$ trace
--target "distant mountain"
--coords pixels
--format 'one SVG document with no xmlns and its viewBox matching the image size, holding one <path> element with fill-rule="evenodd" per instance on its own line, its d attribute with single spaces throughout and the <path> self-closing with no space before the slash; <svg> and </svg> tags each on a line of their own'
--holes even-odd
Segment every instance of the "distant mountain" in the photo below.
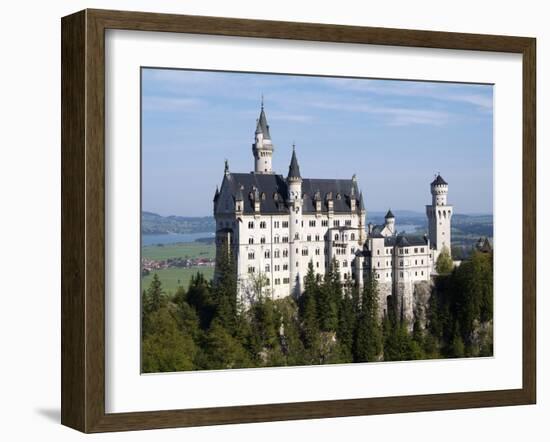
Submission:
<svg viewBox="0 0 550 442">
<path fill-rule="evenodd" d="M 142 213 L 142 233 L 147 234 L 190 233 L 215 232 L 215 221 L 212 216 L 200 217 L 168 216 L 165 217 L 155 213 L 144 211 Z M 459 230 L 465 234 L 476 235 L 492 237 L 493 220 L 493 216 L 489 214 L 482 215 L 474 214 L 476 215 L 454 214 L 452 220 L 453 230 Z M 407 210 L 391 210 L 395 214 L 397 225 L 411 225 L 416 226 L 421 230 L 427 229 L 427 219 L 424 213 Z M 367 213 L 367 222 L 375 224 L 383 224 L 386 212 L 373 211 Z"/>
<path fill-rule="evenodd" d="M 212 216 L 202 217 L 162 216 L 152 212 L 142 211 L 142 234 L 157 234 L 180 233 L 190 233 L 215 232 L 215 221 Z"/>
</svg>

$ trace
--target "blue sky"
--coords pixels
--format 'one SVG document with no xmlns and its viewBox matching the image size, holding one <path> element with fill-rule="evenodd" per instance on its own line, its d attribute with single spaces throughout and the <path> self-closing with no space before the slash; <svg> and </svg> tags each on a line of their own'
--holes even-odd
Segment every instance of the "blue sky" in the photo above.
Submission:
<svg viewBox="0 0 550 442">
<path fill-rule="evenodd" d="M 202 216 L 212 215 L 212 197 L 223 176 L 224 159 L 228 159 L 231 172 L 248 172 L 253 170 L 252 144 L 262 96 L 274 146 L 273 165 L 275 172 L 286 176 L 294 141 L 303 177 L 311 178 L 349 178 L 355 173 L 365 197 L 367 211 L 383 211 L 389 209 L 422 211 L 430 201 L 429 184 L 438 171 L 449 184 L 449 202 L 455 206 L 455 213 L 492 213 L 493 187 L 493 87 L 486 85 L 260 74 L 153 69 L 142 69 L 142 209 L 165 215 Z"/>
</svg>

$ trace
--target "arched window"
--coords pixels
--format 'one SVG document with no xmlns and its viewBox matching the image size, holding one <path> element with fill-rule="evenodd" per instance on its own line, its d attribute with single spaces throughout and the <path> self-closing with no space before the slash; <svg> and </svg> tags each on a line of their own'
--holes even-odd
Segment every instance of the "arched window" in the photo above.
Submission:
<svg viewBox="0 0 550 442">
<path fill-rule="evenodd" d="M 355 240 L 355 234 L 353 233 L 351 233 L 350 238 L 351 236 L 351 240 Z"/>
<path fill-rule="evenodd" d="M 249 244 L 254 244 L 254 238 L 252 237 L 250 237 L 248 241 Z"/>
<path fill-rule="evenodd" d="M 339 234 L 335 234 L 335 238 L 334 236 L 335 241 L 338 241 L 339 239 Z"/>
</svg>

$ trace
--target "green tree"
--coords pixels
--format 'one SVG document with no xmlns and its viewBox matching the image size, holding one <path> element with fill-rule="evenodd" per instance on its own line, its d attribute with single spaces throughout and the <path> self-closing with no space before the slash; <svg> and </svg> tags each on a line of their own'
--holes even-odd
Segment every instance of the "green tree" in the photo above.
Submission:
<svg viewBox="0 0 550 442">
<path fill-rule="evenodd" d="M 378 316 L 378 289 L 376 280 L 372 274 L 365 282 L 362 296 L 361 309 L 356 325 L 353 352 L 355 362 L 369 362 L 378 360 L 383 348 L 383 340 L 380 322 Z"/>
<path fill-rule="evenodd" d="M 198 272 L 192 276 L 186 298 L 189 305 L 195 308 L 197 312 L 202 330 L 207 330 L 216 312 L 216 303 L 212 293 L 210 285 L 202 273 Z"/>
<path fill-rule="evenodd" d="M 445 274 L 450 273 L 453 269 L 453 262 L 448 248 L 444 246 L 441 251 L 437 259 L 436 264 L 436 271 L 440 274 Z"/>
<path fill-rule="evenodd" d="M 334 258 L 330 264 L 328 269 L 324 276 L 322 285 L 317 284 L 314 291 L 316 296 L 317 311 L 320 330 L 328 332 L 337 330 L 338 326 L 338 308 L 343 296 L 343 289 L 340 280 L 340 276 L 336 261 Z M 313 263 L 310 261 L 308 268 L 309 273 L 309 267 L 313 270 Z"/>
<path fill-rule="evenodd" d="M 147 334 L 142 341 L 142 371 L 147 373 L 179 371 L 190 370 L 194 368 L 193 360 L 196 354 L 197 350 L 196 346 L 191 336 L 182 333 L 179 329 L 177 321 L 167 307 L 162 307 L 157 310 L 150 313 L 149 320 L 150 327 Z"/>
<path fill-rule="evenodd" d="M 243 345 L 226 330 L 219 321 L 214 320 L 203 342 L 203 349 L 200 362 L 201 369 L 220 369 L 243 368 L 254 366 L 253 365 Z"/>
<path fill-rule="evenodd" d="M 213 283 L 213 299 L 215 306 L 215 316 L 226 330 L 233 334 L 235 333 L 237 324 L 238 307 L 237 298 L 237 283 L 233 259 L 227 244 L 224 243 L 221 247 L 221 251 L 217 254 L 216 265 L 216 277 Z"/>
<path fill-rule="evenodd" d="M 336 335 L 341 348 L 342 358 L 342 362 L 353 362 L 353 353 L 354 335 L 356 324 L 356 317 L 358 312 L 358 308 L 356 303 L 358 288 L 354 286 L 352 287 L 348 287 L 340 301 L 338 321 L 338 327 Z"/>
<path fill-rule="evenodd" d="M 305 290 L 300 299 L 300 304 L 302 341 L 304 346 L 306 363 L 311 363 L 315 364 L 319 363 L 320 332 L 317 311 L 317 304 L 316 295 L 319 289 L 318 282 L 313 269 L 313 265 L 310 261 L 305 279 Z"/>
</svg>

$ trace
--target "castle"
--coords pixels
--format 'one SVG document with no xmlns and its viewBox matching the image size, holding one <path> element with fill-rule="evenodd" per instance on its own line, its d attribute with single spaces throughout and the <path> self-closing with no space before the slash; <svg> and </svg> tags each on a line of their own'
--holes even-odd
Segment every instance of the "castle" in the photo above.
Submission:
<svg viewBox="0 0 550 442">
<path fill-rule="evenodd" d="M 394 214 L 389 210 L 382 225 L 365 224 L 366 214 L 364 199 L 355 175 L 348 179 L 302 178 L 294 145 L 287 176 L 276 174 L 272 167 L 274 148 L 264 107 L 262 103 L 252 146 L 254 161 L 254 171 L 250 173 L 232 173 L 226 160 L 222 186 L 216 189 L 214 199 L 217 253 L 231 253 L 235 264 L 240 297 L 246 302 L 258 295 L 258 290 L 276 299 L 291 295 L 298 296 L 304 291 L 304 279 L 311 261 L 316 273 L 323 275 L 333 259 L 337 265 L 342 281 L 357 284 L 360 288 L 368 276 L 376 277 L 382 300 L 392 295 L 399 301 L 399 308 L 406 318 L 412 318 L 414 289 L 417 285 L 430 282 L 439 253 L 446 247 L 450 252 L 452 207 L 447 204 L 448 185 L 439 174 L 431 184 L 432 204 L 425 207 L 429 223 L 428 234 L 420 237 L 397 233 Z M 380 301 L 381 309 L 386 309 L 386 303 Z"/>
</svg>

